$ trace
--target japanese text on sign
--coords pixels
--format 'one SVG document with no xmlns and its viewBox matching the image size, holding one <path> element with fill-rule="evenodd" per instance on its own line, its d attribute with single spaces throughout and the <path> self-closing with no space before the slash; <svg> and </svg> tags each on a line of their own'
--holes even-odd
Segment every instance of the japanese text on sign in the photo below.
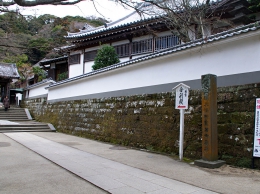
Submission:
<svg viewBox="0 0 260 194">
<path fill-rule="evenodd" d="M 254 138 L 254 142 L 253 153 L 253 157 L 260 157 L 260 130 L 259 132 L 260 128 L 260 124 L 259 126 L 260 122 L 260 98 L 256 98 L 255 111 L 255 121 Z"/>
<path fill-rule="evenodd" d="M 189 92 L 188 88 L 182 85 L 180 85 L 180 86 L 176 88 L 176 95 L 175 108 L 178 109 L 188 109 L 188 98 Z"/>
</svg>

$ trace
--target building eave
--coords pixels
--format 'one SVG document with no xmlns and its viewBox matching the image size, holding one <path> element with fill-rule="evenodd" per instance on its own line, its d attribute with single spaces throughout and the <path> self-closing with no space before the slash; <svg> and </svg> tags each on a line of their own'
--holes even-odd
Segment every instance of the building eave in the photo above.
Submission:
<svg viewBox="0 0 260 194">
<path fill-rule="evenodd" d="M 107 24 L 105 28 L 105 26 L 100 27 L 95 30 L 85 32 L 77 33 L 69 33 L 70 35 L 69 36 L 65 36 L 66 39 L 74 44 L 77 44 L 85 41 L 89 41 L 94 39 L 98 39 L 103 37 L 107 37 L 113 34 L 114 34 L 131 30 L 142 27 L 156 24 L 161 23 L 165 23 L 167 22 L 163 16 L 159 15 L 153 16 L 149 16 L 146 18 L 141 18 L 137 20 L 117 25 L 111 25 L 115 23 Z M 209 9 L 210 11 L 210 15 L 212 15 L 211 11 L 212 12 L 217 12 L 225 10 L 225 12 L 232 12 L 234 8 L 230 8 L 236 5 L 238 3 L 246 1 L 244 0 L 221 0 L 223 1 L 218 1 L 214 2 L 211 4 Z M 123 20 L 124 18 L 120 19 Z M 231 7 L 229 6 L 232 5 Z"/>
<path fill-rule="evenodd" d="M 64 57 L 60 57 L 51 59 L 47 59 L 43 61 L 39 62 L 40 66 L 41 66 L 53 63 L 63 61 L 67 61 L 68 60 L 68 56 L 62 56 Z"/>
<path fill-rule="evenodd" d="M 0 68 L 1 66 L 0 71 L 1 69 L 0 74 L 0 78 L 7 79 L 19 79 L 20 77 L 18 70 L 16 66 L 16 64 L 8 63 L 0 63 Z"/>
<path fill-rule="evenodd" d="M 51 79 L 53 78 L 49 78 L 47 79 L 46 79 L 42 81 L 35 84 L 29 86 L 24 89 L 25 90 L 27 90 L 35 88 L 48 83 L 50 84 L 57 83 Z"/>
<path fill-rule="evenodd" d="M 251 31 L 252 32 L 257 31 L 259 34 L 260 30 L 260 22 L 255 23 L 243 26 L 230 30 L 223 32 L 207 37 L 207 39 L 201 39 L 184 44 L 176 46 L 176 47 L 168 49 L 155 53 L 154 53 L 134 59 L 116 64 L 103 68 L 94 71 L 78 76 L 63 80 L 50 85 L 48 88 L 58 87 L 58 86 L 76 81 L 89 77 L 104 73 L 115 70 L 132 65 L 144 62 L 150 60 L 157 60 L 162 57 L 187 51 L 190 49 L 196 48 L 200 48 L 204 45 L 208 45 L 222 40 L 223 41 L 228 41 L 232 38 L 236 38 L 236 36 L 244 35 L 245 36 L 249 36 Z"/>
</svg>

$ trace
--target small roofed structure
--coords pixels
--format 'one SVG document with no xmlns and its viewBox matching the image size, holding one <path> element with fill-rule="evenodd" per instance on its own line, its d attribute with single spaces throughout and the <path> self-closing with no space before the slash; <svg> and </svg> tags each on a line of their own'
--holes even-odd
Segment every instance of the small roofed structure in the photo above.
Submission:
<svg viewBox="0 0 260 194">
<path fill-rule="evenodd" d="M 20 76 L 17 69 L 16 64 L 5 63 L 1 63 L 0 61 L 0 90 L 1 100 L 4 96 L 8 96 L 10 99 L 10 83 L 11 83 L 13 79 L 19 79 L 20 77 Z"/>
<path fill-rule="evenodd" d="M 39 62 L 39 66 L 45 70 L 48 74 L 47 78 L 52 78 L 52 79 L 57 81 L 60 73 L 61 74 L 67 72 L 68 72 L 68 56 L 64 56 L 60 57 L 51 59 L 44 59 Z"/>
</svg>

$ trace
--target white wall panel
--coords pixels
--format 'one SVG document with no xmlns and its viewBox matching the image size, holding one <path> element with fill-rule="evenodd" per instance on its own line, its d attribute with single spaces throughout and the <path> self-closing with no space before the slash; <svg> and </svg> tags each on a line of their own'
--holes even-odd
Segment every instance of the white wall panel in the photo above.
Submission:
<svg viewBox="0 0 260 194">
<path fill-rule="evenodd" d="M 201 78 L 201 75 L 210 73 L 219 76 L 229 75 L 249 72 L 260 71 L 259 61 L 256 58 L 260 52 L 260 40 L 258 36 L 254 37 L 248 38 L 231 42 L 226 41 L 220 45 L 219 42 L 212 43 L 196 49 L 188 49 L 166 56 L 143 62 L 93 76 L 85 78 L 75 82 L 71 82 L 57 87 L 51 88 L 49 90 L 48 100 L 53 100 L 61 98 L 67 98 L 77 96 L 121 90 L 164 84 L 192 80 Z"/>
<path fill-rule="evenodd" d="M 85 73 L 88 73 L 92 71 L 92 67 L 94 63 L 94 61 L 88 61 L 90 62 L 85 62 Z"/>
<path fill-rule="evenodd" d="M 36 87 L 29 89 L 29 96 L 26 96 L 26 98 L 31 98 L 43 95 L 48 94 L 48 90 L 44 89 L 48 86 L 49 86 L 50 83 L 46 83 L 42 84 L 37 87 Z"/>
<path fill-rule="evenodd" d="M 80 75 L 84 74 L 83 73 L 83 66 L 80 64 L 72 64 L 74 65 L 69 65 L 69 78 L 74 77 Z"/>
</svg>

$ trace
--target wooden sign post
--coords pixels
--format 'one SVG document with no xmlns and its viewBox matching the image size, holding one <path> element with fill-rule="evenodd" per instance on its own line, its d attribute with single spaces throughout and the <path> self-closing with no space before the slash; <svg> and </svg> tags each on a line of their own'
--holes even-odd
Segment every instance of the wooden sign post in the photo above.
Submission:
<svg viewBox="0 0 260 194">
<path fill-rule="evenodd" d="M 255 105 L 255 121 L 254 134 L 253 153 L 252 164 L 252 168 L 255 168 L 254 161 L 255 158 L 260 158 L 260 98 L 256 98 Z"/>
<path fill-rule="evenodd" d="M 212 168 L 216 168 L 221 166 L 226 163 L 223 161 L 218 160 L 218 143 L 217 120 L 217 79 L 216 75 L 208 74 L 205 75 L 202 75 L 201 81 L 202 85 L 202 160 L 197 160 L 196 159 L 195 164 L 202 167 Z"/>
<path fill-rule="evenodd" d="M 189 89 L 190 87 L 182 83 L 180 83 L 180 84 L 173 88 L 173 90 L 176 90 L 175 103 L 175 109 L 179 109 L 180 111 L 180 128 L 179 145 L 179 157 L 181 161 L 183 158 L 183 150 L 184 132 L 184 110 L 187 109 L 188 109 L 188 101 Z"/>
</svg>

